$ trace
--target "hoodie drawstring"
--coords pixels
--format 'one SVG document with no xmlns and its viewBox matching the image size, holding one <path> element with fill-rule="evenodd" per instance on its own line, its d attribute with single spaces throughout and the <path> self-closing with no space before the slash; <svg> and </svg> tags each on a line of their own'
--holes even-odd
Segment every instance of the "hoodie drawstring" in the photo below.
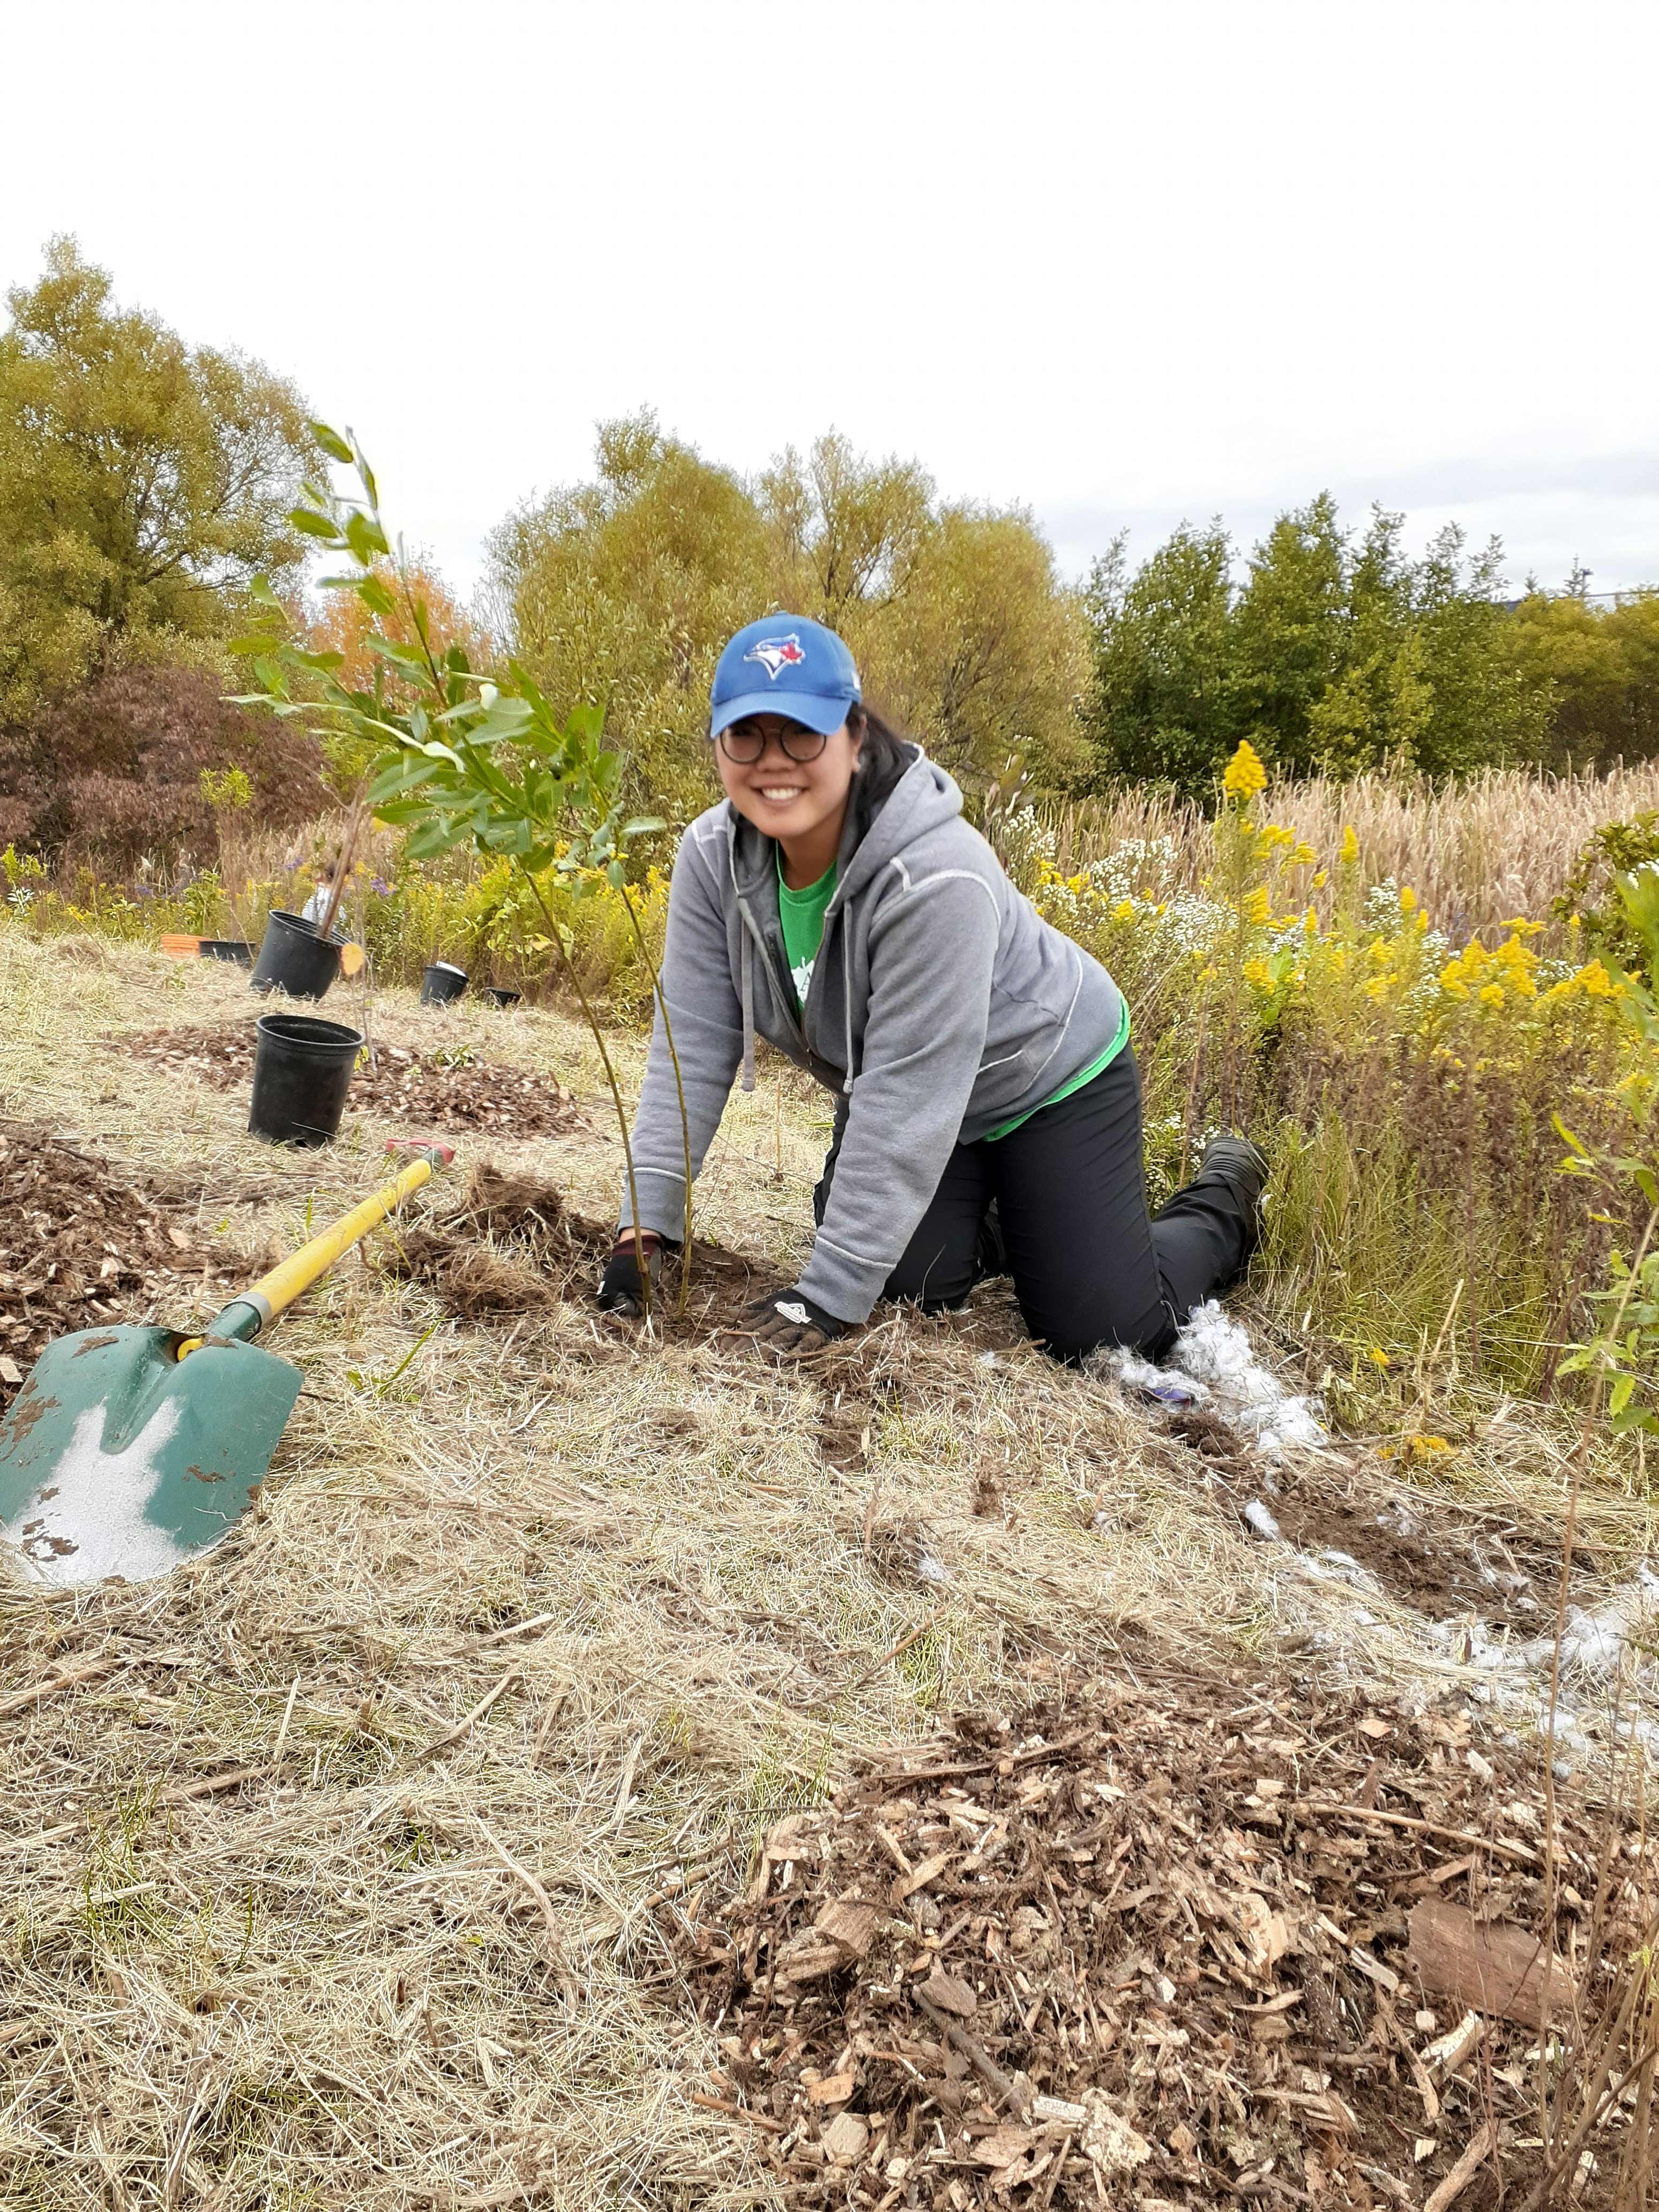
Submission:
<svg viewBox="0 0 1659 2212">
<path fill-rule="evenodd" d="M 843 986 L 845 1057 L 845 1074 L 842 1090 L 842 1096 L 850 1096 L 854 1086 L 854 1049 L 852 1013 L 852 967 L 850 925 L 844 910 L 841 918 L 843 957 Z"/>
<path fill-rule="evenodd" d="M 752 1092 L 756 1086 L 755 1066 L 756 1049 L 752 977 L 752 951 L 750 933 L 746 925 L 740 931 L 740 990 L 743 1024 L 743 1056 L 741 1089 L 745 1092 Z"/>
</svg>

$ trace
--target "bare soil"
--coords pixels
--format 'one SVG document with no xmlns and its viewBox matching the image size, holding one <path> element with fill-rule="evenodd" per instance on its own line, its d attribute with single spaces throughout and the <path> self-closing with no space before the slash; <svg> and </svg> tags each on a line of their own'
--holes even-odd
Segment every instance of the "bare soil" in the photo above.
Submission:
<svg viewBox="0 0 1659 2212">
<path fill-rule="evenodd" d="M 475 1058 L 465 1046 L 423 1051 L 378 1042 L 372 1064 L 361 1056 L 348 1099 L 348 1109 L 395 1121 L 402 1131 L 441 1133 L 483 1131 L 507 1138 L 567 1134 L 586 1127 L 568 1090 L 549 1073 Z M 221 1027 L 186 1027 L 111 1039 L 107 1050 L 178 1071 L 223 1091 L 251 1085 L 254 1054 L 254 1015 L 244 1022 Z"/>
<path fill-rule="evenodd" d="M 700 1899 L 681 1919 L 678 1950 L 721 2057 L 698 2101 L 727 2113 L 795 2204 L 1048 2208 L 1124 2203 L 1422 2203 L 1491 2120 L 1497 2149 L 1462 2202 L 1489 2206 L 1503 2174 L 1518 2206 L 1547 2170 L 1536 2148 L 1536 2002 L 1489 2008 L 1457 2065 L 1436 2061 L 1432 2044 L 1466 2014 L 1416 1908 L 1433 1898 L 1480 1943 L 1533 1945 L 1547 1919 L 1538 1762 L 1476 1735 L 1461 1712 L 1413 1713 L 1305 1686 L 1131 1687 L 1119 1680 L 1004 1721 L 961 1713 L 934 1747 L 909 1747 L 870 1766 L 821 1811 L 796 1814 L 773 1827 L 744 1893 Z M 1555 1918 L 1556 2016 L 1579 2007 L 1586 2027 L 1615 1995 L 1597 1961 L 1644 1939 L 1640 1909 L 1619 1890 L 1617 1822 L 1577 1808 L 1564 1814 Z M 1620 2152 L 1633 2150 L 1640 2122 L 1599 2142 L 1597 2172 L 1577 2203 L 1610 2203 Z M 1595 1873 L 1612 1856 L 1613 1899 L 1598 1918 Z"/>
<path fill-rule="evenodd" d="M 1285 1539 L 1310 1555 L 1340 1553 L 1373 1577 L 1382 1590 L 1434 1620 L 1474 1614 L 1537 1634 L 1559 1571 L 1559 1540 L 1547 1528 L 1488 1510 L 1463 1510 L 1419 1488 L 1407 1492 L 1341 1446 L 1312 1462 L 1267 1468 L 1221 1419 L 1200 1408 L 1182 1408 L 1164 1418 L 1164 1431 L 1199 1458 L 1207 1478 L 1225 1492 L 1239 1510 L 1271 1486 L 1266 1500 Z"/>
</svg>

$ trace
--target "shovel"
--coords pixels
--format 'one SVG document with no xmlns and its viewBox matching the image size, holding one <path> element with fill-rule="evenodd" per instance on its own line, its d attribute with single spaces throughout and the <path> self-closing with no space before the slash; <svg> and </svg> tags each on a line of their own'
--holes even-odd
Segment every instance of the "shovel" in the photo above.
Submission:
<svg viewBox="0 0 1659 2212">
<path fill-rule="evenodd" d="M 256 1495 L 302 1384 L 302 1371 L 252 1341 L 329 1267 L 453 1157 L 450 1146 L 392 1141 L 387 1152 L 416 1155 L 398 1176 L 228 1304 L 198 1336 L 156 1327 L 119 1325 L 69 1334 L 47 1346 L 0 1425 L 0 1538 L 21 1554 L 38 1579 L 58 1587 L 88 1584 L 113 1575 L 137 1582 L 163 1575 L 221 1541 Z"/>
</svg>

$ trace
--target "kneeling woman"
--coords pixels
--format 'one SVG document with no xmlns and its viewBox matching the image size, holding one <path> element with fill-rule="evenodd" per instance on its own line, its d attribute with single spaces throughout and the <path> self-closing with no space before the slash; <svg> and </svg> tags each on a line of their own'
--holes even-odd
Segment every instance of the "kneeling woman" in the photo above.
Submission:
<svg viewBox="0 0 1659 2212">
<path fill-rule="evenodd" d="M 1266 1164 L 1239 1138 L 1214 1140 L 1194 1182 L 1148 1218 L 1139 1091 L 1126 1005 L 1102 966 L 1038 915 L 962 813 L 961 793 L 948 775 L 864 709 L 853 656 L 836 634 L 809 620 L 781 615 L 747 626 L 724 649 L 713 680 L 711 730 L 726 797 L 684 832 L 672 875 L 662 981 L 684 1079 L 693 1174 L 699 1171 L 739 1066 L 750 1089 L 757 1031 L 836 1095 L 834 1139 L 816 1195 L 817 1238 L 796 1287 L 754 1310 L 756 1333 L 780 1352 L 807 1353 L 865 1322 L 878 1298 L 915 1300 L 931 1310 L 959 1304 L 983 1273 L 1009 1272 L 1029 1330 L 1057 1358 L 1073 1362 L 1103 1344 L 1161 1357 L 1194 1306 L 1237 1274 L 1254 1243 Z M 638 1310 L 641 1253 L 654 1274 L 661 1249 L 683 1234 L 685 1193 L 679 1100 L 659 1012 L 632 1139 L 640 1221 L 629 1206 L 599 1294 L 606 1307 Z"/>
</svg>

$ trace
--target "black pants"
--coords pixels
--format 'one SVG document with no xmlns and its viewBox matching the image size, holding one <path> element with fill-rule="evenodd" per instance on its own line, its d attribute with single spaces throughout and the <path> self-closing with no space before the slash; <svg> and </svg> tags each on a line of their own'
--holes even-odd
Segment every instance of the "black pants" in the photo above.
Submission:
<svg viewBox="0 0 1659 2212">
<path fill-rule="evenodd" d="M 887 1298 L 919 1302 L 929 1311 L 959 1305 L 984 1273 L 1001 1271 L 988 1257 L 985 1231 L 988 1210 L 995 1200 L 1006 1260 L 1026 1326 L 1055 1358 L 1073 1363 L 1107 1343 L 1162 1358 L 1193 1308 L 1237 1276 L 1255 1243 L 1252 1205 L 1229 1181 L 1202 1176 L 1150 1218 L 1146 1196 L 1139 1072 L 1127 1045 L 1100 1076 L 1060 1103 L 1042 1109 L 1006 1138 L 956 1146 L 926 1213 L 884 1291 Z M 842 1138 L 842 1118 L 815 1196 L 815 1215 L 822 1223 Z"/>
</svg>

